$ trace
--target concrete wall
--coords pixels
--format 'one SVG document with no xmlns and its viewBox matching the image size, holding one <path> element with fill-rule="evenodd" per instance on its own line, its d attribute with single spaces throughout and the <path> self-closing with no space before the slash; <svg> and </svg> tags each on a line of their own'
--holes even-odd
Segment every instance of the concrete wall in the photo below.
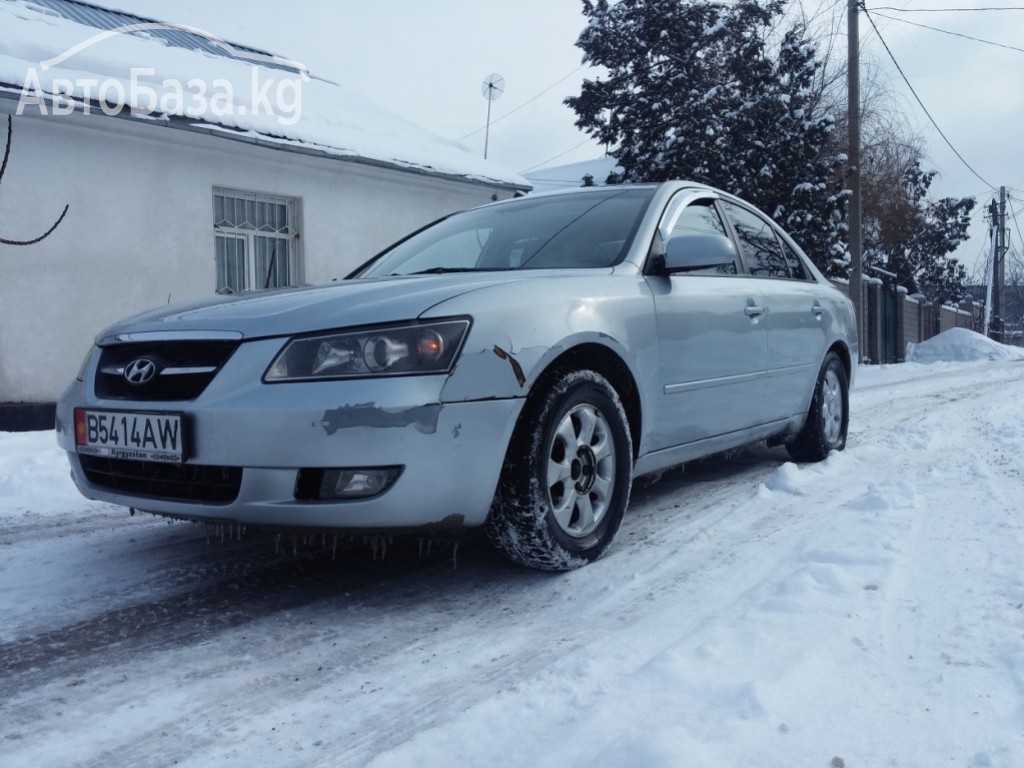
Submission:
<svg viewBox="0 0 1024 768">
<path fill-rule="evenodd" d="M 973 329 L 974 321 L 973 315 L 971 311 L 949 306 L 941 306 L 939 314 L 939 322 L 940 332 L 955 328 L 960 328 Z"/>
<path fill-rule="evenodd" d="M 49 238 L 31 247 L 0 246 L 0 404 L 53 402 L 72 379 L 95 334 L 106 325 L 139 310 L 173 301 L 212 296 L 215 289 L 213 207 L 214 186 L 299 198 L 299 230 L 306 282 L 317 283 L 339 278 L 398 237 L 446 213 L 512 194 L 509 189 L 273 149 L 230 139 L 117 118 L 77 115 L 56 117 L 14 116 L 11 158 L 0 188 L 0 235 L 10 239 L 29 239 L 44 233 L 67 203 L 71 206 L 64 221 Z"/>
</svg>

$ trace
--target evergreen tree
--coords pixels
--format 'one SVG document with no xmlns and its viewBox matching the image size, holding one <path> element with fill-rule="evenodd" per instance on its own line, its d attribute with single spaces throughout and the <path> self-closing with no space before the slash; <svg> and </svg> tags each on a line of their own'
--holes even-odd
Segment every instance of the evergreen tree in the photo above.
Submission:
<svg viewBox="0 0 1024 768">
<path fill-rule="evenodd" d="M 782 21 L 783 2 L 744 0 L 728 5 L 700 0 L 621 0 L 612 6 L 605 0 L 583 0 L 584 14 L 591 20 L 577 41 L 587 63 L 608 69 L 606 78 L 584 82 L 579 96 L 566 99 L 577 115 L 577 125 L 608 146 L 624 172 L 616 180 L 634 181 L 682 178 L 704 182 L 745 198 L 776 219 L 828 274 L 843 274 L 839 260 L 844 252 L 846 191 L 840 178 L 846 157 L 827 151 L 834 120 L 828 115 L 815 113 L 817 75 L 821 66 L 814 47 L 797 24 L 774 40 L 774 30 Z"/>
<path fill-rule="evenodd" d="M 897 274 L 897 282 L 913 293 L 921 293 L 931 300 L 940 303 L 958 301 L 965 296 L 966 270 L 958 260 L 949 255 L 967 239 L 971 212 L 976 204 L 973 198 L 931 200 L 927 194 L 937 172 L 921 170 L 920 157 L 915 155 L 903 170 L 901 182 L 887 185 L 887 194 L 865 207 L 864 249 L 865 263 L 877 265 Z"/>
</svg>

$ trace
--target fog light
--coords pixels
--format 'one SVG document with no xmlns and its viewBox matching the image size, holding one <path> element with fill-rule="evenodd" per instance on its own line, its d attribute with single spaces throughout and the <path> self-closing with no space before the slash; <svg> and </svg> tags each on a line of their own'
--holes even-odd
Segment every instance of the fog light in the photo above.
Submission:
<svg viewBox="0 0 1024 768">
<path fill-rule="evenodd" d="M 300 469 L 296 486 L 296 498 L 302 500 L 363 499 L 379 495 L 390 489 L 401 473 L 402 467 L 371 467 L 367 468 L 321 469 Z"/>
</svg>

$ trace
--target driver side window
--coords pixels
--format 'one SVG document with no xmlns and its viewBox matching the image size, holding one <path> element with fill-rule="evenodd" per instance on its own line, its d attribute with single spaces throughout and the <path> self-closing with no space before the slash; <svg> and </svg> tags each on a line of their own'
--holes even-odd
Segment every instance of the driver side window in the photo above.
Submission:
<svg viewBox="0 0 1024 768">
<path fill-rule="evenodd" d="M 728 237 L 725 227 L 712 199 L 705 199 L 692 202 L 682 211 L 669 234 L 670 239 L 690 234 L 715 234 Z M 736 263 L 731 263 L 705 269 L 691 271 L 686 274 L 699 275 L 737 275 Z"/>
</svg>

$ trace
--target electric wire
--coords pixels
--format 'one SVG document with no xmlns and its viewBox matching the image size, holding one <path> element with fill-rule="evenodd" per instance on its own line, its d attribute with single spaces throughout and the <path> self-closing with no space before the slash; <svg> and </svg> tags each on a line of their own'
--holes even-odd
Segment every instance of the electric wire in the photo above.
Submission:
<svg viewBox="0 0 1024 768">
<path fill-rule="evenodd" d="M 574 75 L 584 68 L 586 64 L 581 65 L 529 99 L 502 115 L 491 120 L 489 124 L 493 125 L 518 111 L 550 91 L 565 80 Z M 484 125 L 459 137 L 460 141 L 476 134 L 486 129 L 488 125 Z"/>
<path fill-rule="evenodd" d="M 931 13 L 954 12 L 976 12 L 999 11 L 1024 11 L 1024 6 L 1004 6 L 982 7 L 973 8 L 969 7 L 939 8 L 897 8 L 890 6 L 879 6 L 871 10 L 878 10 L 897 11 L 907 13 Z"/>
<path fill-rule="evenodd" d="M 909 81 L 907 77 L 875 23 L 872 14 L 862 5 L 865 16 L 868 20 L 904 82 L 927 117 L 940 136 L 966 168 L 977 178 L 991 189 L 996 188 L 974 169 L 954 146 L 939 126 Z"/>
<path fill-rule="evenodd" d="M 536 164 L 520 172 L 522 175 L 537 168 L 545 165 L 577 149 L 594 140 L 592 137 L 589 137 L 573 147 L 558 154 L 546 160 Z"/>
<path fill-rule="evenodd" d="M 883 14 L 877 13 L 876 9 L 871 9 L 875 16 L 909 25 L 918 27 L 956 37 L 997 47 L 1019 52 L 1024 53 L 1024 48 L 1009 45 L 974 37 L 968 35 L 939 28 Z"/>
</svg>

